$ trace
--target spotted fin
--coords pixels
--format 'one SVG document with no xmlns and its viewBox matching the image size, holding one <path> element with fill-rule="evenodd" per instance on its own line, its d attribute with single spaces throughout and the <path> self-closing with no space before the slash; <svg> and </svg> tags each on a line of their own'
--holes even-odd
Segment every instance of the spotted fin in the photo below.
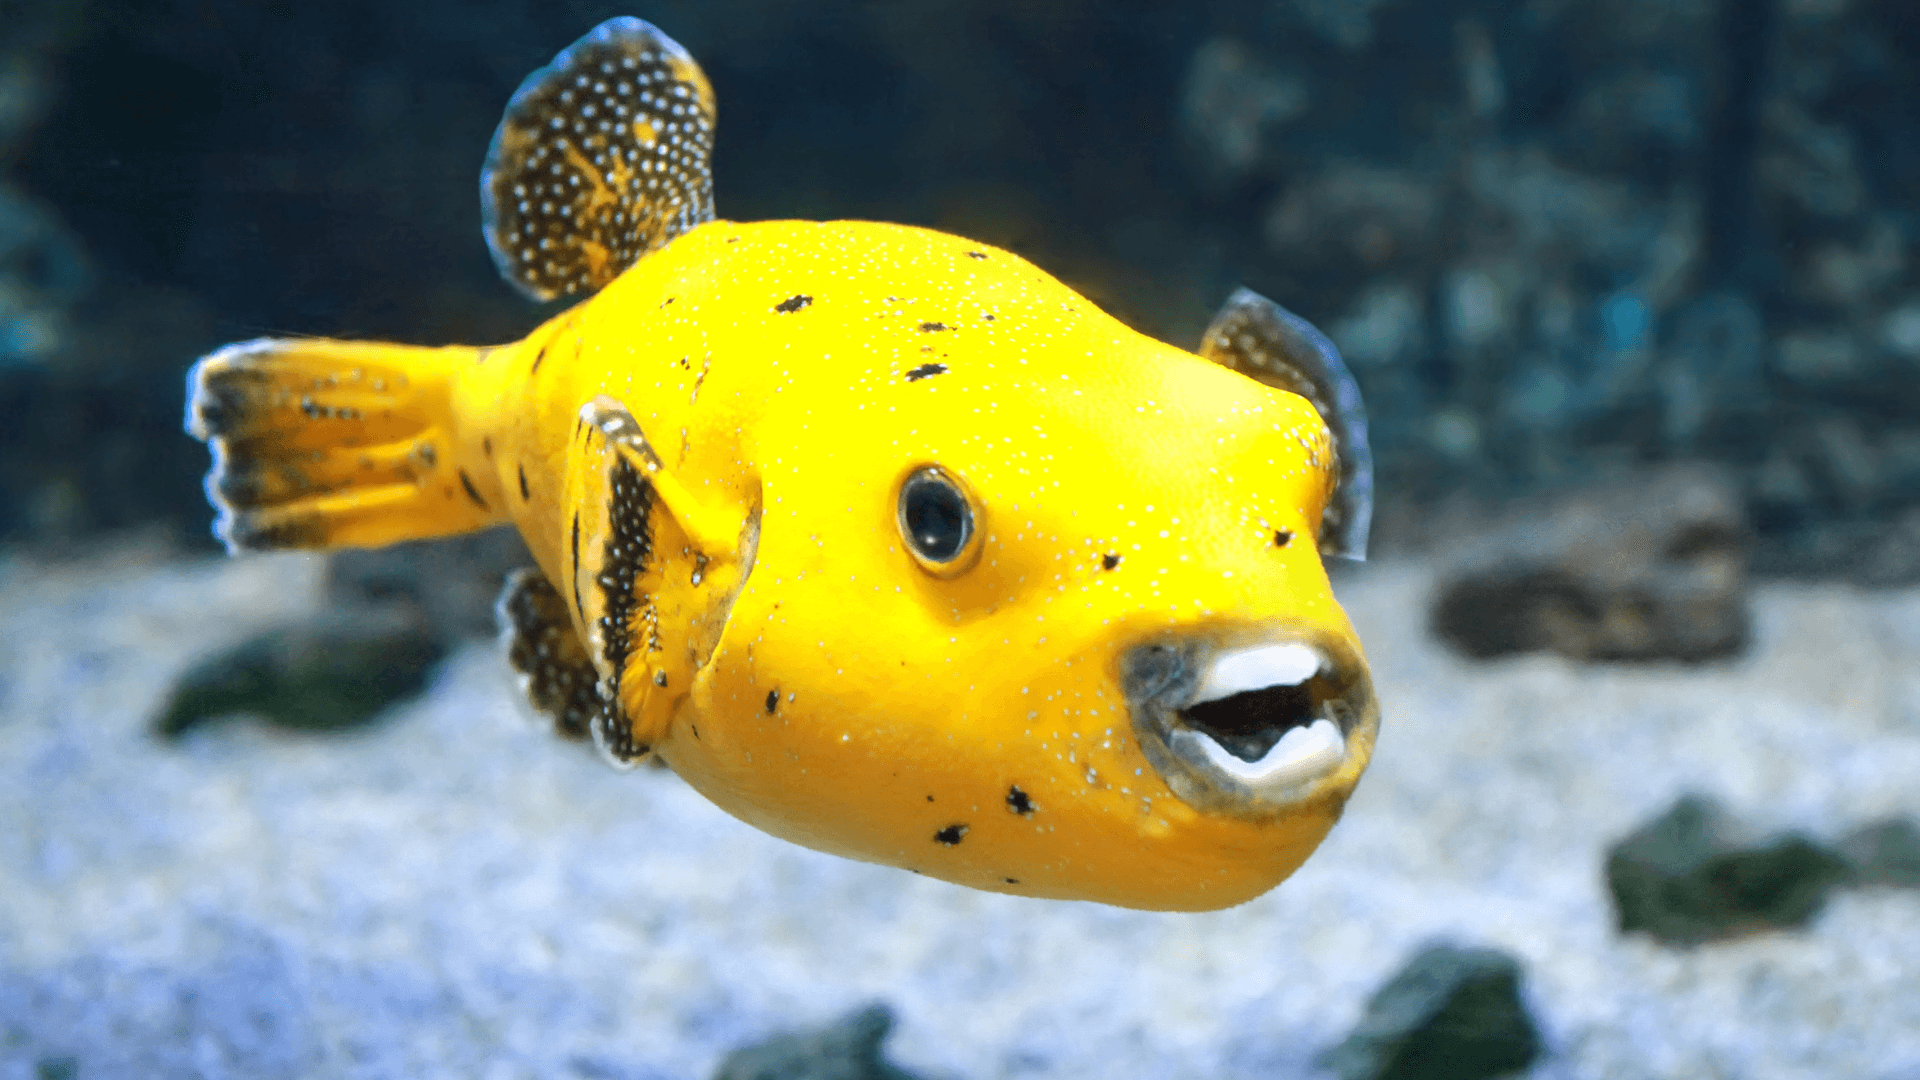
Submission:
<svg viewBox="0 0 1920 1080">
<path fill-rule="evenodd" d="M 715 115 L 714 95 L 703 73 L 685 49 L 647 22 L 623 16 L 602 23 L 527 78 L 512 97 L 491 144 L 481 176 L 483 231 L 501 275 L 538 301 L 595 290 L 614 279 L 646 253 L 714 217 L 710 161 Z"/>
<path fill-rule="evenodd" d="M 291 548 L 366 547 L 475 530 L 502 521 L 500 496 L 486 497 L 494 482 L 479 463 L 462 460 L 457 418 L 450 405 L 455 371 L 473 367 L 482 350 L 464 347 L 428 348 L 371 342 L 262 338 L 225 347 L 201 359 L 190 371 L 186 431 L 209 444 L 214 456 L 205 491 L 220 513 L 214 530 L 231 552 Z"/>
<path fill-rule="evenodd" d="M 643 757 L 661 740 L 717 644 L 733 602 L 753 565 L 758 539 L 758 508 L 742 521 L 699 501 L 662 462 L 630 412 L 614 398 L 600 395 L 583 406 L 567 479 L 570 505 L 578 507 L 569 531 L 570 600 L 586 633 L 586 649 L 600 675 L 601 697 L 607 704 L 593 733 L 597 744 L 619 765 Z"/>
<path fill-rule="evenodd" d="M 508 576 L 496 608 L 509 663 L 522 676 L 523 688 L 533 708 L 552 720 L 557 735 L 581 742 L 592 737 L 594 724 L 600 720 L 604 708 L 595 667 L 574 626 L 566 600 L 539 569 L 524 568 Z"/>
<path fill-rule="evenodd" d="M 1303 396 L 1316 408 L 1330 430 L 1339 468 L 1337 486 L 1323 516 L 1319 545 L 1323 555 L 1364 561 L 1372 517 L 1373 471 L 1364 406 L 1358 386 L 1331 341 L 1307 321 L 1252 290 L 1240 288 L 1228 299 L 1204 334 L 1199 355 L 1247 375 L 1267 385 Z"/>
</svg>

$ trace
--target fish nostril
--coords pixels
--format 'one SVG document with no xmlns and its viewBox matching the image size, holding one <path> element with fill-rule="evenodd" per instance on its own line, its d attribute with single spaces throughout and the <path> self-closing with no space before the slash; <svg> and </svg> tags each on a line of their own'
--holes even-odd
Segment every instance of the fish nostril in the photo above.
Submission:
<svg viewBox="0 0 1920 1080">
<path fill-rule="evenodd" d="M 1261 761 L 1289 730 L 1311 724 L 1316 717 L 1312 693 L 1306 683 L 1276 685 L 1243 692 L 1176 710 L 1176 714 L 1185 725 L 1211 738 L 1235 757 L 1250 763 Z"/>
</svg>

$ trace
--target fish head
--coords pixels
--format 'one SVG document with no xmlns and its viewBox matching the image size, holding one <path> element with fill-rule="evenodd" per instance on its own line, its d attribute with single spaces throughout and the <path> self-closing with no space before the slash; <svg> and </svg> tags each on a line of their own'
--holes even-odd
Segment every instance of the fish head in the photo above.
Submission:
<svg viewBox="0 0 1920 1080">
<path fill-rule="evenodd" d="M 1201 910 L 1238 904 L 1273 887 L 1309 856 L 1336 820 L 1370 756 L 1379 716 L 1362 647 L 1333 595 L 1315 541 L 1338 472 L 1327 426 L 1308 401 L 1128 330 L 1050 279 L 1023 281 L 1016 297 L 986 295 L 993 322 L 931 302 L 904 322 L 941 325 L 938 355 L 898 354 L 884 337 L 864 340 L 862 355 L 882 358 L 764 432 L 756 450 L 763 502 L 756 564 L 695 692 L 704 715 L 733 717 L 662 749 L 677 771 L 738 817 L 801 843 L 986 889 L 1158 909 Z M 939 364 L 940 372 L 909 379 L 910 365 Z M 837 347 L 868 317 L 849 315 Z"/>
</svg>

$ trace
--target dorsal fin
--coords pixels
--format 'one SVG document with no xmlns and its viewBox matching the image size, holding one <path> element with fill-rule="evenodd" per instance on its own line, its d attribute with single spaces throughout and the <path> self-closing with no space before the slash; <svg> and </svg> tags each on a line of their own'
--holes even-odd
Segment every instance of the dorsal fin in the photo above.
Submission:
<svg viewBox="0 0 1920 1080">
<path fill-rule="evenodd" d="M 514 94 L 493 139 L 481 176 L 484 234 L 501 275 L 533 298 L 543 300 L 599 289 L 648 252 L 714 217 L 710 163 L 715 114 L 714 95 L 703 73 L 687 51 L 648 22 L 624 16 L 605 21 L 529 76 Z"/>
<path fill-rule="evenodd" d="M 1254 291 L 1241 287 L 1227 300 L 1204 334 L 1199 355 L 1276 388 L 1298 394 L 1311 402 L 1329 428 L 1338 465 L 1337 486 L 1323 516 L 1318 546 L 1324 555 L 1364 561 L 1372 513 L 1373 473 L 1365 412 L 1359 388 L 1332 342 L 1307 321 Z"/>
</svg>

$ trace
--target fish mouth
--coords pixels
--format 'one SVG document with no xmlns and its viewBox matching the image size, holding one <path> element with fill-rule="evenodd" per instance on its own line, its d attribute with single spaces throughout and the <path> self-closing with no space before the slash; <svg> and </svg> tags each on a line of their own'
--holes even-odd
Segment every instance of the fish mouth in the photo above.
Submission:
<svg viewBox="0 0 1920 1080">
<path fill-rule="evenodd" d="M 1365 663 L 1354 649 L 1325 634 L 1291 634 L 1227 648 L 1201 641 L 1137 645 L 1121 657 L 1123 683 L 1141 748 L 1169 787 L 1186 802 L 1200 809 L 1253 817 L 1271 816 L 1331 794 L 1343 799 L 1367 761 L 1378 722 L 1378 709 Z"/>
</svg>

